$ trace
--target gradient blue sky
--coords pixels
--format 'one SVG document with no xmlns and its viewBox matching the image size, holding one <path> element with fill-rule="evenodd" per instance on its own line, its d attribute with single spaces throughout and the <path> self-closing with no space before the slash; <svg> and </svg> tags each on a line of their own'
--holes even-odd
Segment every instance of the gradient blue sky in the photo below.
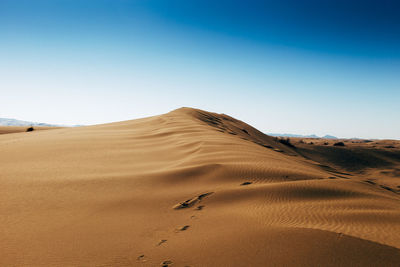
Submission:
<svg viewBox="0 0 400 267">
<path fill-rule="evenodd" d="M 265 132 L 273 132 L 323 135 L 328 133 L 341 137 L 390 138 L 400 139 L 400 3 L 396 1 L 288 0 L 278 1 L 138 0 L 0 0 L 0 117 L 64 124 L 91 124 L 131 119 L 164 113 L 182 106 L 188 106 L 231 115 L 252 125 Z"/>
</svg>

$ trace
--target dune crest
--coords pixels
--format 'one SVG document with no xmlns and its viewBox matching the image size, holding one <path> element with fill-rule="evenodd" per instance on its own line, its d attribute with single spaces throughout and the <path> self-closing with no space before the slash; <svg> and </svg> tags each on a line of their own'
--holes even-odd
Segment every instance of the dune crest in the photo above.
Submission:
<svg viewBox="0 0 400 267">
<path fill-rule="evenodd" d="M 396 266 L 400 261 L 400 196 L 397 192 L 366 182 L 367 176 L 340 169 L 340 164 L 327 165 L 329 161 L 309 149 L 288 146 L 244 123 L 226 115 L 188 108 L 182 108 L 163 115 L 136 120 L 84 127 L 56 129 L 49 131 L 0 135 L 1 161 L 0 184 L 1 266 L 332 266 Z"/>
</svg>

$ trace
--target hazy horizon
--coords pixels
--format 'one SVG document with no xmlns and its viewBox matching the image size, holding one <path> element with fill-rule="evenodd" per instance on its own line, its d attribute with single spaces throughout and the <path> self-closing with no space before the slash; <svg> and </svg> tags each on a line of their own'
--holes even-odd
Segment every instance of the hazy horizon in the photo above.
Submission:
<svg viewBox="0 0 400 267">
<path fill-rule="evenodd" d="M 151 1 L 103 0 L 94 1 L 40 0 L 36 1 L 4 0 L 0 2 L 0 89 L 0 117 L 56 124 L 83 125 L 104 123 L 133 119 L 165 113 L 183 106 L 193 107 L 229 115 L 248 123 L 264 132 L 329 135 L 347 138 L 400 139 L 400 124 L 396 122 L 400 116 L 400 18 L 398 14 L 400 4 L 395 1 L 248 1 Z"/>
</svg>

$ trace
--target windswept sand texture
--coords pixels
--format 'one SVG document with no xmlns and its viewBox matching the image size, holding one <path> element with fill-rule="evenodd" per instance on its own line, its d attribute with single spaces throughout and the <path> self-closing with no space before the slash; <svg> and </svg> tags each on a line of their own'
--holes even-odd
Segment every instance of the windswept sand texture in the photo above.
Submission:
<svg viewBox="0 0 400 267">
<path fill-rule="evenodd" d="M 30 127 L 31 126 L 1 126 L 0 124 L 0 135 L 5 134 L 16 133 L 27 132 Z M 38 126 L 33 126 L 33 131 L 44 130 L 59 129 L 63 127 L 56 127 Z"/>
<path fill-rule="evenodd" d="M 395 148 L 357 148 L 355 144 L 339 147 L 295 143 L 296 149 L 285 146 L 244 123 L 228 116 L 187 108 L 182 108 L 163 115 L 137 120 L 94 126 L 0 135 L 0 254 L 0 266 L 400 266 L 400 233 L 399 156 L 400 146 L 394 141 Z M 354 152 L 370 159 L 360 164 L 354 157 Z M 377 163 L 375 156 L 391 164 Z M 356 163 L 350 163 L 342 158 L 351 158 Z"/>
</svg>

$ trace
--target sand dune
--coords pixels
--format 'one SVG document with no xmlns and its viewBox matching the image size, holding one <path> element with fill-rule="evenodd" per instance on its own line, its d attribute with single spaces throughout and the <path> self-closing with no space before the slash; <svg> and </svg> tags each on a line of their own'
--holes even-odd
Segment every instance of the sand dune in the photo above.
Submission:
<svg viewBox="0 0 400 267">
<path fill-rule="evenodd" d="M 294 148 L 283 144 L 248 125 L 229 116 L 187 108 L 182 108 L 163 115 L 136 120 L 92 126 L 0 135 L 0 231 L 0 266 L 398 266 L 400 261 L 400 204 L 399 185 L 400 147 L 397 141 L 386 141 L 373 147 L 372 143 L 348 143 L 343 147 L 335 147 L 314 139 L 313 145 L 297 140 Z"/>
<path fill-rule="evenodd" d="M 1 126 L 0 124 L 0 135 L 2 134 L 19 133 L 23 132 L 27 132 L 30 127 L 31 126 Z M 63 128 L 61 127 L 55 127 L 39 126 L 35 126 L 31 128 L 33 128 L 33 131 L 43 130 L 58 129 Z"/>
</svg>

